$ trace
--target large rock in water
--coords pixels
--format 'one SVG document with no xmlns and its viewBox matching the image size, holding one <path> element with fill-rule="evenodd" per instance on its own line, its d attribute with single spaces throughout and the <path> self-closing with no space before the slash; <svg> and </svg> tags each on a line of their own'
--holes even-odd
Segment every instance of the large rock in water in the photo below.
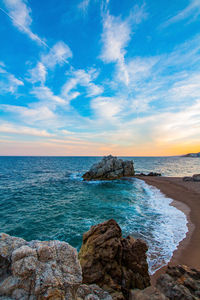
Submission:
<svg viewBox="0 0 200 300">
<path fill-rule="evenodd" d="M 6 234 L 0 234 L 0 299 L 4 300 L 8 299 L 23 300 L 46 300 L 44 299 L 53 300 L 112 300 L 110 295 L 96 286 L 88 286 L 82 285 L 82 272 L 78 257 L 77 251 L 67 243 L 58 241 L 34 241 L 28 242 L 23 239 L 10 236 Z"/>
<path fill-rule="evenodd" d="M 117 179 L 123 177 L 129 177 L 134 176 L 135 172 L 134 173 L 134 168 L 133 161 L 124 161 L 121 159 L 116 158 L 118 157 L 114 157 L 111 155 L 107 156 L 106 156 L 98 163 L 93 165 L 90 170 L 83 175 L 84 180 L 110 180 Z"/>
<path fill-rule="evenodd" d="M 123 239 L 121 229 L 114 219 L 112 219 L 101 224 L 92 227 L 88 232 L 83 235 L 83 243 L 79 253 L 79 257 L 82 268 L 83 276 L 83 282 L 87 284 L 96 284 L 98 285 L 110 293 L 113 299 L 128 299 L 130 290 L 135 288 L 142 289 L 150 285 L 150 279 L 148 271 L 148 266 L 146 258 L 147 247 L 146 243 L 141 240 L 129 236 Z"/>
</svg>

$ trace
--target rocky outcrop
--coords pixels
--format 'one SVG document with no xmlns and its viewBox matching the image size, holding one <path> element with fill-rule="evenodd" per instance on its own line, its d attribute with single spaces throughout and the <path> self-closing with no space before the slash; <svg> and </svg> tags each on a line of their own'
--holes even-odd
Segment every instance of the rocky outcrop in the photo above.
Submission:
<svg viewBox="0 0 200 300">
<path fill-rule="evenodd" d="M 170 299 L 185 300 L 191 299 L 194 300 L 200 299 L 200 271 L 194 269 L 190 269 L 189 267 L 182 265 L 172 267 L 168 267 L 166 273 L 160 276 L 157 281 L 156 286 L 164 295 Z"/>
<path fill-rule="evenodd" d="M 109 294 L 109 293 L 103 290 L 98 286 L 94 284 L 92 285 L 88 285 L 82 284 L 78 289 L 76 294 L 77 298 L 77 300 L 99 300 L 97 299 L 104 300 L 112 300 L 112 298 Z"/>
<path fill-rule="evenodd" d="M 141 291 L 137 290 L 132 290 L 130 294 L 130 300 L 196 300 L 200 299 L 200 271 L 194 269 L 190 269 L 189 267 L 182 265 L 177 265 L 179 266 L 168 267 L 165 274 L 162 274 L 157 280 L 156 287 L 149 287 Z"/>
<path fill-rule="evenodd" d="M 109 180 L 118 179 L 122 177 L 129 177 L 134 176 L 134 168 L 133 161 L 124 161 L 121 159 L 116 158 L 118 157 L 112 157 L 114 156 L 110 155 L 105 157 L 98 163 L 93 165 L 90 170 L 83 175 L 84 180 Z"/>
<path fill-rule="evenodd" d="M 95 283 L 110 293 L 113 299 L 128 299 L 130 290 L 135 288 L 142 289 L 150 285 L 150 278 L 148 272 L 148 265 L 146 260 L 147 244 L 141 240 L 129 236 L 123 239 L 121 230 L 116 221 L 111 219 L 111 220 L 105 222 L 91 227 L 91 229 L 83 235 L 83 243 L 79 255 L 80 262 L 82 267 L 83 277 L 83 282 L 87 284 L 91 284 Z"/>
<path fill-rule="evenodd" d="M 135 176 L 151 176 L 149 177 L 154 176 L 152 177 L 162 176 L 161 173 L 151 172 L 147 174 L 143 173 L 135 174 Z"/>
<path fill-rule="evenodd" d="M 200 152 L 196 153 L 188 153 L 188 154 L 181 156 L 184 157 L 190 157 L 195 158 L 196 157 L 200 157 Z"/>
<path fill-rule="evenodd" d="M 28 242 L 23 239 L 10 236 L 6 234 L 0 234 L 0 299 L 31 300 L 43 300 L 47 299 L 56 300 L 90 300 L 111 300 L 109 294 L 103 291 L 98 286 L 88 286 L 82 285 L 82 270 L 78 258 L 77 251 L 67 243 L 58 241 L 34 241 Z"/>
<path fill-rule="evenodd" d="M 183 181 L 187 181 L 200 182 L 200 174 L 195 174 L 191 177 L 187 176 L 188 177 L 183 177 Z"/>
<path fill-rule="evenodd" d="M 160 292 L 156 287 L 151 286 L 143 290 L 140 290 L 136 289 L 131 291 L 130 294 L 129 300 L 169 300 L 169 298 L 165 297 L 165 295 Z"/>
</svg>

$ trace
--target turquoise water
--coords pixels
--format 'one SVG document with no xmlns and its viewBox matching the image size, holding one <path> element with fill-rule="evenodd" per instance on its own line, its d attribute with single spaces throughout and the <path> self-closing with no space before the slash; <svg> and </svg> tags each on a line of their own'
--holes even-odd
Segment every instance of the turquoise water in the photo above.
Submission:
<svg viewBox="0 0 200 300">
<path fill-rule="evenodd" d="M 150 271 L 153 272 L 168 261 L 179 243 L 184 237 L 187 231 L 186 220 L 184 213 L 169 205 L 172 199 L 167 199 L 156 189 L 147 185 L 143 181 L 134 179 L 98 182 L 82 182 L 81 175 L 94 163 L 98 161 L 100 157 L 0 157 L 0 231 L 30 240 L 35 239 L 45 240 L 56 239 L 66 241 L 79 250 L 82 242 L 82 234 L 93 225 L 114 217 L 122 228 L 124 237 L 129 234 L 145 239 L 149 245 L 148 256 Z M 136 171 L 150 172 L 151 171 L 160 172 L 165 175 L 172 176 L 181 176 L 200 172 L 200 159 L 182 158 L 134 158 Z"/>
</svg>

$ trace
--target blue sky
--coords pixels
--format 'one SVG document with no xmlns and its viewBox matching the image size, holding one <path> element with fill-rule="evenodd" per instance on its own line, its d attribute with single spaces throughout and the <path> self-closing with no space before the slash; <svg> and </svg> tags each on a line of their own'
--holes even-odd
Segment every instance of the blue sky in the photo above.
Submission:
<svg viewBox="0 0 200 300">
<path fill-rule="evenodd" d="M 111 153 L 118 155 L 170 155 L 199 150 L 200 146 L 200 0 L 171 0 L 167 1 L 151 0 L 142 1 L 118 0 L 58 0 L 41 1 L 35 0 L 0 0 L 0 35 L 1 39 L 0 60 L 0 155 L 102 155 Z"/>
</svg>

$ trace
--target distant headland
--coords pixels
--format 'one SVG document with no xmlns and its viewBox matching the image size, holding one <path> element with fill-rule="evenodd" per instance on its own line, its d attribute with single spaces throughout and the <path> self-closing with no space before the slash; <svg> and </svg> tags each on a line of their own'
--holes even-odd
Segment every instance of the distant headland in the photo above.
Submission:
<svg viewBox="0 0 200 300">
<path fill-rule="evenodd" d="M 200 157 L 200 152 L 196 153 L 189 153 L 181 156 L 184 157 Z"/>
</svg>

